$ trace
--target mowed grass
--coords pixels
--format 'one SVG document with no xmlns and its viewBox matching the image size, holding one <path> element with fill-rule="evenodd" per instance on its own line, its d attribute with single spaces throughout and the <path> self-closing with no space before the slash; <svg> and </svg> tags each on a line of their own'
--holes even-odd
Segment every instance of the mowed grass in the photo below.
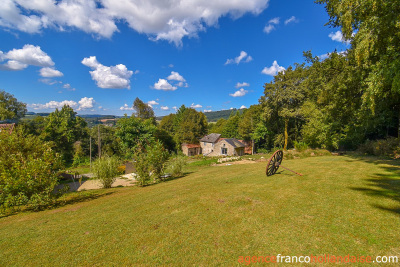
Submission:
<svg viewBox="0 0 400 267">
<path fill-rule="evenodd" d="M 374 257 L 380 255 L 391 255 L 400 256 L 400 167 L 398 162 L 373 158 L 359 158 L 344 156 L 326 156 L 283 161 L 283 165 L 305 175 L 301 177 L 281 169 L 272 177 L 265 177 L 265 162 L 243 165 L 190 167 L 186 177 L 142 188 L 119 188 L 107 190 L 108 194 L 92 200 L 66 206 L 61 208 L 34 213 L 23 213 L 0 219 L 0 265 L 30 266 L 34 265 L 61 266 L 78 265 L 82 266 L 127 265 L 137 264 L 146 265 L 164 264 L 169 265 L 237 265 L 239 256 L 296 255 L 369 255 Z"/>
</svg>

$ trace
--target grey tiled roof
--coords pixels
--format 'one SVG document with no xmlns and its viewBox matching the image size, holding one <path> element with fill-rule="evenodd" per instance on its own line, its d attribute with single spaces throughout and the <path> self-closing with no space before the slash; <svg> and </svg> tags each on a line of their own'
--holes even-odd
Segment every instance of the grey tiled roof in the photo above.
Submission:
<svg viewBox="0 0 400 267">
<path fill-rule="evenodd" d="M 199 140 L 202 142 L 215 143 L 216 143 L 220 137 L 222 135 L 220 134 L 212 133 L 206 136 Z"/>
<path fill-rule="evenodd" d="M 233 146 L 235 148 L 244 147 L 246 146 L 237 139 L 235 138 L 228 138 L 226 139 L 222 139 L 224 140 L 229 144 Z"/>
</svg>

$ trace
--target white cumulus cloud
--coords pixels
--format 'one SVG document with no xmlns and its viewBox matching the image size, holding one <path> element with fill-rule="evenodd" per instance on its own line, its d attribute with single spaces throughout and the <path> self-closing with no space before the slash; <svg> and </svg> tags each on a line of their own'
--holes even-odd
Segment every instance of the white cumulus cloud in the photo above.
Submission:
<svg viewBox="0 0 400 267">
<path fill-rule="evenodd" d="M 177 88 L 177 87 L 170 84 L 167 80 L 163 79 L 159 79 L 157 83 L 154 84 L 153 88 L 157 90 L 171 91 L 175 91 Z"/>
<path fill-rule="evenodd" d="M 232 94 L 229 94 L 230 96 L 235 97 L 241 97 L 247 94 L 248 92 L 248 91 L 242 88 L 241 89 Z"/>
<path fill-rule="evenodd" d="M 92 78 L 96 83 L 98 87 L 103 88 L 123 89 L 124 88 L 130 89 L 130 78 L 134 72 L 127 69 L 126 65 L 120 64 L 113 66 L 105 66 L 98 62 L 95 55 L 84 59 L 80 62 L 84 65 L 89 67 L 93 69 L 90 73 Z"/>
<path fill-rule="evenodd" d="M 253 60 L 253 58 L 244 51 L 241 51 L 239 56 L 238 56 L 233 59 L 227 59 L 227 62 L 226 60 L 225 65 L 237 63 L 236 64 L 243 62 L 247 63 Z"/>
<path fill-rule="evenodd" d="M 280 67 L 275 59 L 271 67 L 265 67 L 262 71 L 262 73 L 267 75 L 274 76 L 278 74 L 279 72 L 284 71 L 285 71 L 285 68 L 281 66 Z"/>
<path fill-rule="evenodd" d="M 94 107 L 95 101 L 93 98 L 94 97 L 88 98 L 89 97 L 85 97 L 83 98 L 78 102 L 79 106 L 78 110 L 81 110 L 90 109 Z"/>
<path fill-rule="evenodd" d="M 94 107 L 95 101 L 93 98 L 83 97 L 80 101 L 76 102 L 72 100 L 56 101 L 50 101 L 44 104 L 36 103 L 27 105 L 30 107 L 36 110 L 43 110 L 56 109 L 56 108 L 60 109 L 65 105 L 67 105 L 75 109 L 76 107 L 78 111 L 83 110 L 90 109 Z"/>
<path fill-rule="evenodd" d="M 350 42 L 349 41 L 344 39 L 343 36 L 342 32 L 340 30 L 335 32 L 332 32 L 328 35 L 331 40 L 344 43 L 346 44 L 350 44 Z"/>
<path fill-rule="evenodd" d="M 147 102 L 148 106 L 152 107 L 151 108 L 155 105 L 159 105 L 159 103 L 154 100 L 149 101 Z"/>
<path fill-rule="evenodd" d="M 240 83 L 238 82 L 235 86 L 235 88 L 245 87 L 249 87 L 250 85 L 250 84 L 246 82 Z"/>
<path fill-rule="evenodd" d="M 166 78 L 169 80 L 179 81 L 182 82 L 186 82 L 186 81 L 178 72 L 172 71 L 170 75 Z"/>
<path fill-rule="evenodd" d="M 247 13 L 251 13 L 257 15 L 267 8 L 269 0 L 224 1 L 192 0 L 169 1 L 159 0 L 144 1 L 140 0 L 56 0 L 2 0 L 0 7 L 0 27 L 19 30 L 30 33 L 39 33 L 47 27 L 64 31 L 70 28 L 80 30 L 100 37 L 111 38 L 113 34 L 119 31 L 116 23 L 126 23 L 130 28 L 147 35 L 153 40 L 165 40 L 174 43 L 178 46 L 182 44 L 182 39 L 186 37 L 195 37 L 201 31 L 205 31 L 206 27 L 217 25 L 220 17 L 228 16 L 235 20 Z"/>
<path fill-rule="evenodd" d="M 212 112 L 211 108 L 210 110 L 206 110 L 202 111 L 205 113 L 210 112 Z"/>
<path fill-rule="evenodd" d="M 40 76 L 45 77 L 62 77 L 63 75 L 63 73 L 53 68 L 47 67 L 40 69 Z"/>
<path fill-rule="evenodd" d="M 246 109 L 247 107 L 243 105 L 239 108 L 242 109 Z"/>
<path fill-rule="evenodd" d="M 45 52 L 41 50 L 40 46 L 36 46 L 27 44 L 20 49 L 12 49 L 6 53 L 0 52 L 0 62 L 7 60 L 7 62 L 0 65 L 0 70 L 17 71 L 23 70 L 29 66 L 29 65 L 42 67 L 47 68 L 51 67 L 55 65 L 50 56 Z M 56 77 L 54 76 L 42 76 L 45 77 Z"/>
<path fill-rule="evenodd" d="M 167 106 L 161 106 L 160 108 L 161 110 L 168 111 L 169 109 L 169 107 Z"/>
<path fill-rule="evenodd" d="M 120 110 L 127 110 L 132 111 L 135 109 L 131 106 L 126 105 L 128 104 L 124 104 L 124 106 L 120 107 Z"/>
<path fill-rule="evenodd" d="M 202 105 L 198 104 L 196 104 L 192 103 L 191 106 L 191 108 L 195 108 L 194 109 L 198 108 L 202 108 Z"/>
</svg>

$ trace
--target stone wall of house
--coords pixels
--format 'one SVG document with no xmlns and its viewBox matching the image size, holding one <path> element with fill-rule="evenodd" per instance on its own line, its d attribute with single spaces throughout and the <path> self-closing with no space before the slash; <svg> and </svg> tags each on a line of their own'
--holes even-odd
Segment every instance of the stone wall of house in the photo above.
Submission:
<svg viewBox="0 0 400 267">
<path fill-rule="evenodd" d="M 230 156 L 237 156 L 238 154 L 234 147 L 225 141 L 223 140 L 220 141 L 214 145 L 214 151 L 207 156 L 219 156 L 223 155 Z M 227 154 L 222 154 L 222 148 L 226 148 L 227 150 Z M 243 150 L 244 152 L 244 148 L 240 148 L 237 150 Z"/>
<path fill-rule="evenodd" d="M 204 142 L 200 142 L 201 148 L 202 150 L 202 154 L 205 155 L 209 154 L 210 153 L 214 150 L 214 144 L 212 143 Z"/>
</svg>

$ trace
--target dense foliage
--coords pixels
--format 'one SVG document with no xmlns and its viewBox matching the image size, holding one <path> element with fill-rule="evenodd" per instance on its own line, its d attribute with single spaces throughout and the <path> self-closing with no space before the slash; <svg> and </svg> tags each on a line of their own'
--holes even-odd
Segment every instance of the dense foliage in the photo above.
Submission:
<svg viewBox="0 0 400 267">
<path fill-rule="evenodd" d="M 54 187 L 57 183 L 57 172 L 61 166 L 61 157 L 54 152 L 49 144 L 44 142 L 38 137 L 31 135 L 26 135 L 19 130 L 16 130 L 12 133 L 4 132 L 0 132 L 0 209 L 6 210 L 18 207 L 24 205 L 29 205 L 36 209 L 39 209 L 51 203 L 55 199 L 52 193 Z"/>
<path fill-rule="evenodd" d="M 7 120 L 17 120 L 23 117 L 27 111 L 26 106 L 26 104 L 20 102 L 12 95 L 4 91 L 0 90 L 0 121 Z"/>
</svg>

